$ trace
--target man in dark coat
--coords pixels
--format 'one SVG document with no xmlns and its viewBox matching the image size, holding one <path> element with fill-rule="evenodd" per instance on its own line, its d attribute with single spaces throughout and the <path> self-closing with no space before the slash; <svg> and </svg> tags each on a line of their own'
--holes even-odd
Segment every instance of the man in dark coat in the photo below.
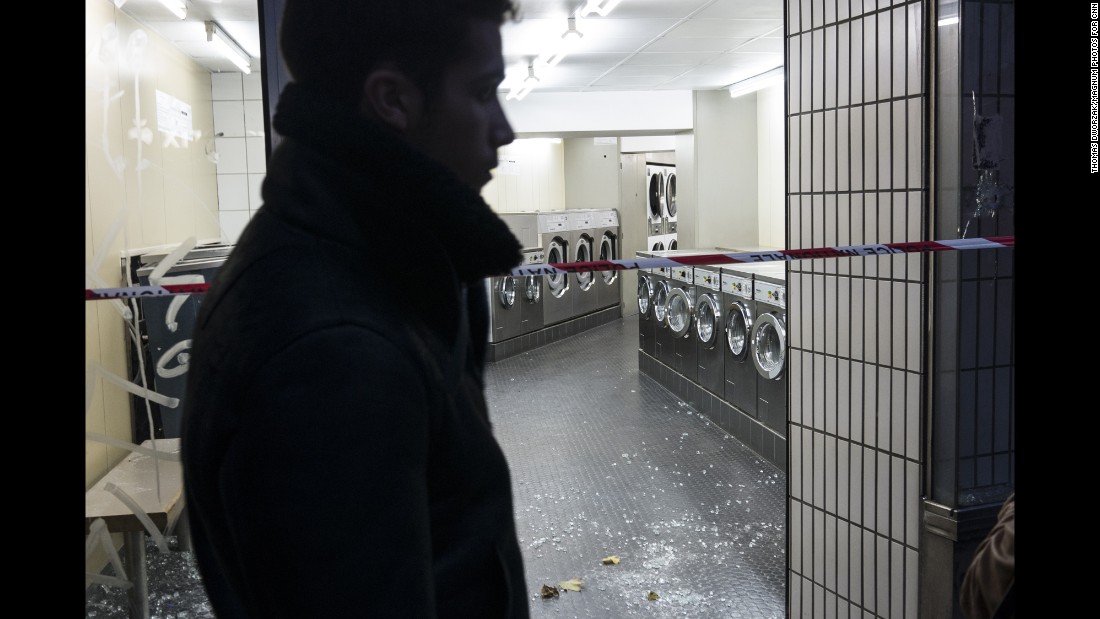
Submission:
<svg viewBox="0 0 1100 619">
<path fill-rule="evenodd" d="M 515 527 L 509 468 L 492 431 L 482 387 L 489 318 L 482 280 L 519 265 L 521 245 L 478 194 L 497 162 L 497 149 L 515 138 L 495 92 L 504 75 L 499 26 L 515 10 L 508 0 L 287 0 L 280 35 L 283 58 L 294 79 L 281 94 L 272 126 L 284 139 L 272 153 L 262 191 L 264 204 L 246 228 L 202 303 L 193 338 L 182 439 L 184 482 L 194 554 L 214 611 L 219 618 L 528 617 L 528 595 Z"/>
</svg>

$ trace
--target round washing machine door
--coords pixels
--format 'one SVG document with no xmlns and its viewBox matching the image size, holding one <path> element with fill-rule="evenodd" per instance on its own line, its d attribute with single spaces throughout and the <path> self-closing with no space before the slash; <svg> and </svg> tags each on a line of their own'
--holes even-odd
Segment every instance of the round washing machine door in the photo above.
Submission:
<svg viewBox="0 0 1100 619">
<path fill-rule="evenodd" d="M 674 336 L 681 337 L 688 335 L 692 325 L 694 308 L 691 298 L 683 288 L 677 287 L 672 289 L 668 299 L 667 318 L 668 324 Z"/>
<path fill-rule="evenodd" d="M 640 272 L 638 276 L 637 299 L 637 304 L 640 316 L 644 319 L 649 320 L 652 316 L 651 310 L 653 303 L 654 290 L 653 283 L 649 275 Z"/>
<path fill-rule="evenodd" d="M 781 317 L 772 311 L 759 316 L 752 328 L 752 356 L 755 367 L 760 375 L 768 379 L 776 379 L 784 372 L 787 340 L 785 323 Z"/>
<path fill-rule="evenodd" d="M 669 217 L 676 217 L 677 213 L 676 192 L 676 174 L 671 172 L 667 173 L 665 198 L 667 213 Z"/>
<path fill-rule="evenodd" d="M 664 327 L 668 327 L 667 316 L 668 304 L 671 288 L 668 282 L 660 281 L 655 284 L 655 290 L 653 296 L 652 309 L 654 317 L 660 326 Z"/>
<path fill-rule="evenodd" d="M 745 359 L 750 348 L 750 339 L 753 327 L 753 313 L 743 302 L 737 301 L 732 303 L 727 313 L 726 324 L 726 339 L 728 348 L 735 359 L 740 361 Z"/>
<path fill-rule="evenodd" d="M 615 236 L 609 232 L 605 232 L 602 236 L 600 244 L 599 257 L 599 261 L 608 261 L 617 259 Z M 609 269 L 601 272 L 601 276 L 605 284 L 610 285 L 617 279 L 618 271 L 613 269 Z"/>
<path fill-rule="evenodd" d="M 546 259 L 548 264 L 562 264 L 568 262 L 566 250 L 567 243 L 559 237 L 556 237 L 550 241 L 546 251 Z M 545 276 L 548 289 L 555 298 L 561 298 L 566 292 L 568 288 L 568 279 L 566 273 L 554 273 Z"/>
<path fill-rule="evenodd" d="M 707 350 L 715 348 L 720 338 L 721 326 L 721 310 L 718 302 L 714 295 L 704 294 L 700 298 L 695 311 L 695 329 L 699 341 Z"/>
<path fill-rule="evenodd" d="M 671 239 L 668 244 L 667 250 L 674 250 L 678 249 L 678 243 L 677 239 Z"/>
<path fill-rule="evenodd" d="M 541 301 L 541 282 L 537 276 L 526 276 L 524 279 L 524 288 L 526 301 L 532 303 L 537 303 Z"/>
<path fill-rule="evenodd" d="M 662 204 L 664 188 L 663 175 L 659 172 L 653 172 L 650 176 L 648 195 L 648 205 L 651 219 L 656 221 L 660 219 L 662 215 Z"/>
<path fill-rule="evenodd" d="M 664 251 L 665 247 L 663 241 L 658 240 L 654 240 L 651 245 L 651 251 Z"/>
<path fill-rule="evenodd" d="M 515 282 L 515 278 L 511 277 L 503 277 L 498 280 L 496 288 L 496 294 L 498 301 L 503 308 L 510 308 L 514 305 L 516 296 Z"/>
<path fill-rule="evenodd" d="M 593 242 L 590 236 L 583 234 L 578 238 L 574 262 L 591 262 L 592 258 Z M 594 282 L 594 275 L 592 271 L 577 272 L 575 275 L 577 283 L 582 290 L 586 290 L 590 289 Z"/>
</svg>

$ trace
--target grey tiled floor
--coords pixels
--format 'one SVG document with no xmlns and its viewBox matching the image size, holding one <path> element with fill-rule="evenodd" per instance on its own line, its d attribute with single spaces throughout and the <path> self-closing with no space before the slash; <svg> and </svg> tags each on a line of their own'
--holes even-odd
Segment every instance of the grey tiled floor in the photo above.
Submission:
<svg viewBox="0 0 1100 619">
<path fill-rule="evenodd" d="M 627 317 L 572 337 L 489 365 L 487 391 L 494 427 L 512 468 L 517 523 L 527 572 L 526 586 L 533 618 L 779 618 L 785 615 L 786 539 L 786 475 L 637 369 L 637 317 Z M 150 605 L 154 619 L 204 619 L 212 617 L 189 551 L 162 553 L 152 545 L 148 548 Z M 124 591 L 93 585 L 86 598 L 86 617 L 127 618 Z M 583 590 L 561 592 L 557 598 L 541 598 L 540 587 L 580 578 Z M 615 555 L 621 562 L 603 566 L 601 559 Z M 645 599 L 652 590 L 658 599 Z"/>
<path fill-rule="evenodd" d="M 786 476 L 637 368 L 637 316 L 615 321 L 565 340 L 492 364 L 486 379 L 493 425 L 511 464 L 519 533 L 525 559 L 532 617 L 678 617 L 770 618 L 784 616 L 786 555 L 785 514 Z M 554 585 L 577 577 L 583 581 L 582 590 L 544 599 L 539 594 L 541 585 Z M 621 562 L 604 566 L 600 560 L 615 554 Z M 650 590 L 658 594 L 656 602 L 645 599 Z"/>
</svg>

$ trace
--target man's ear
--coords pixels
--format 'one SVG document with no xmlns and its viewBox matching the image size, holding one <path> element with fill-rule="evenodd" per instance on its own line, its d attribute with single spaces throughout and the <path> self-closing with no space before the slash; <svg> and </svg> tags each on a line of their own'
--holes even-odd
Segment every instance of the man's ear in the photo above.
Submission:
<svg viewBox="0 0 1100 619">
<path fill-rule="evenodd" d="M 419 88 L 402 72 L 391 66 L 381 66 L 370 71 L 364 83 L 360 105 L 360 111 L 381 121 L 399 131 L 403 132 L 410 128 L 419 118 L 422 108 L 422 96 Z"/>
</svg>

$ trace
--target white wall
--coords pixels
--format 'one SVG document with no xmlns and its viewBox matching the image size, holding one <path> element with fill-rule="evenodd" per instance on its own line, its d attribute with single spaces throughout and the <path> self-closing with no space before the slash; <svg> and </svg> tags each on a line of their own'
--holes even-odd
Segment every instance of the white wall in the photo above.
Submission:
<svg viewBox="0 0 1100 619">
<path fill-rule="evenodd" d="M 565 205 L 567 209 L 620 208 L 619 189 L 620 182 L 619 149 L 618 139 L 609 141 L 599 138 L 584 137 L 564 139 L 565 153 Z"/>
<path fill-rule="evenodd" d="M 533 91 L 521 101 L 502 100 L 504 111 L 516 133 L 559 134 L 574 132 L 587 132 L 608 135 L 643 132 L 655 134 L 671 133 L 692 129 L 692 91 L 606 92 L 560 93 Z"/>
<path fill-rule="evenodd" d="M 644 153 L 676 150 L 677 140 L 677 136 L 673 135 L 664 135 L 660 136 L 625 136 L 620 139 L 620 152 L 625 153 Z"/>
<path fill-rule="evenodd" d="M 757 110 L 758 180 L 757 184 L 759 245 L 785 249 L 785 172 L 784 84 L 780 83 L 756 92 Z"/>
<path fill-rule="evenodd" d="M 482 188 L 481 195 L 495 212 L 519 212 L 561 210 L 565 208 L 564 185 L 564 151 L 562 140 L 536 138 L 532 139 L 518 139 L 498 150 L 498 166 L 493 172 L 493 179 Z"/>
<path fill-rule="evenodd" d="M 734 248 L 759 245 L 757 115 L 755 95 L 751 94 L 732 99 L 726 90 L 696 92 L 695 119 L 695 190 L 695 218 L 685 217 L 685 225 L 691 225 L 695 235 L 695 246 Z"/>
<path fill-rule="evenodd" d="M 213 101 L 214 129 L 216 135 L 211 145 L 217 157 L 217 172 L 219 216 L 223 234 L 229 243 L 234 243 L 251 217 L 261 205 L 260 188 L 266 173 L 266 155 L 262 84 L 259 70 L 248 74 L 229 72 L 211 74 L 211 93 Z"/>
</svg>

